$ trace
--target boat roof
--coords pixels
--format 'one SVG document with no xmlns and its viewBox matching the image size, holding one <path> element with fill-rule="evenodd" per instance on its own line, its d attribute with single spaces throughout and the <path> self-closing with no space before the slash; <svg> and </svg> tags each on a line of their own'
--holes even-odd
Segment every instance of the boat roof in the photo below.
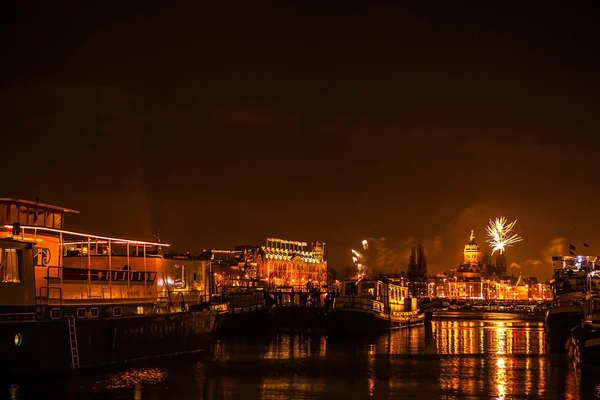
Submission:
<svg viewBox="0 0 600 400">
<path fill-rule="evenodd" d="M 0 198 L 0 203 L 16 204 L 23 205 L 34 206 L 51 210 L 55 211 L 59 211 L 65 213 L 70 213 L 79 214 L 78 210 L 71 209 L 54 205 L 47 204 L 34 201 L 27 200 L 16 198 Z"/>
<path fill-rule="evenodd" d="M 144 241 L 139 240 L 113 237 L 103 236 L 86 233 L 36 226 L 21 225 L 21 229 L 24 234 L 26 230 L 30 230 L 37 234 L 45 234 L 55 236 L 62 234 L 63 243 L 83 243 L 89 239 L 90 243 L 106 243 L 110 241 L 111 243 L 116 244 L 140 246 L 149 246 L 170 247 L 170 244 L 165 243 Z M 13 225 L 4 225 L 4 228 L 8 229 L 12 229 Z"/>
</svg>

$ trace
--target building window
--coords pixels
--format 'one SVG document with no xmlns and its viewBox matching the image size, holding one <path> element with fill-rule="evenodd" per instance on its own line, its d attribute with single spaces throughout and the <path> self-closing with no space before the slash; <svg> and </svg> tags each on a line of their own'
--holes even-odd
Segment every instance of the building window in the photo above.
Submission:
<svg viewBox="0 0 600 400">
<path fill-rule="evenodd" d="M 22 251 L 15 249 L 1 249 L 0 256 L 0 282 L 5 283 L 21 283 L 21 269 Z"/>
</svg>

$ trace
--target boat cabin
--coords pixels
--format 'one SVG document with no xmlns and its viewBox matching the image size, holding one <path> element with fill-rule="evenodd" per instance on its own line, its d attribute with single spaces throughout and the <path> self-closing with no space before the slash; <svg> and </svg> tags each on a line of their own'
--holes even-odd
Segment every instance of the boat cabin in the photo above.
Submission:
<svg viewBox="0 0 600 400">
<path fill-rule="evenodd" d="M 408 287 L 401 285 L 399 281 L 385 279 L 363 279 L 343 281 L 341 295 L 335 299 L 334 307 L 338 307 L 345 303 L 352 303 L 363 302 L 368 309 L 372 305 L 376 308 L 381 308 L 381 310 L 389 309 L 390 307 L 402 309 L 404 311 L 413 311 L 417 309 L 417 299 L 409 297 Z"/>
<path fill-rule="evenodd" d="M 600 267 L 598 264 L 598 257 L 592 256 L 552 256 L 554 271 L 553 278 L 550 282 L 555 300 L 561 296 L 568 297 L 573 297 L 565 295 L 579 293 L 583 293 L 586 289 L 586 277 L 589 271 L 593 271 Z"/>
<path fill-rule="evenodd" d="M 64 229 L 64 216 L 68 213 L 77 214 L 76 210 L 17 199 L 0 199 L 0 240 L 2 245 L 0 263 L 0 307 L 7 305 L 24 307 L 28 310 L 42 303 L 59 309 L 67 305 L 75 305 L 77 317 L 98 316 L 97 304 L 137 304 L 136 312 L 145 312 L 152 309 L 156 303 L 166 303 L 168 311 L 178 307 L 182 309 L 189 305 L 209 302 L 212 292 L 212 275 L 209 262 L 188 256 L 166 256 L 163 251 L 170 244 L 87 234 Z M 52 315 L 60 318 L 59 312 Z"/>
<path fill-rule="evenodd" d="M 591 271 L 587 277 L 587 285 L 583 303 L 584 321 L 588 323 L 600 324 L 600 271 Z"/>
</svg>

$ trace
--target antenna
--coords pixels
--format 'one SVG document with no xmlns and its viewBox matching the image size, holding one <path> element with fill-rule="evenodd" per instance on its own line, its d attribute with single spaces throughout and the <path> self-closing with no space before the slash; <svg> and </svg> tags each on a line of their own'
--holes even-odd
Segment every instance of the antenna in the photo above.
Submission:
<svg viewBox="0 0 600 400">
<path fill-rule="evenodd" d="M 162 243 L 160 237 L 160 232 L 158 229 L 157 234 L 153 235 L 154 239 L 155 238 L 158 243 Z M 158 254 L 162 254 L 163 252 L 162 246 L 157 246 L 157 248 Z"/>
<path fill-rule="evenodd" d="M 36 197 L 36 207 L 34 211 L 33 220 L 34 225 L 37 225 L 38 211 L 37 206 L 38 208 L 39 202 L 39 197 Z"/>
</svg>

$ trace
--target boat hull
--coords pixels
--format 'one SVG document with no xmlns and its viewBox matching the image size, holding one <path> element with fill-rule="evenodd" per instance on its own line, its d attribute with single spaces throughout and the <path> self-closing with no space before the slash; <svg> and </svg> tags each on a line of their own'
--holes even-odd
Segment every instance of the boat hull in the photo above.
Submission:
<svg viewBox="0 0 600 400">
<path fill-rule="evenodd" d="M 265 333 L 272 329 L 272 316 L 268 309 L 262 308 L 261 309 L 249 310 L 241 310 L 241 312 L 236 312 L 234 311 L 228 314 L 219 330 L 218 335 L 220 337 L 232 337 L 252 335 L 260 335 Z"/>
<path fill-rule="evenodd" d="M 221 312 L 207 310 L 106 319 L 76 319 L 75 324 L 80 368 L 92 367 L 208 350 L 225 315 Z M 67 370 L 71 368 L 71 346 L 69 322 L 65 319 L 42 321 L 9 321 L 0 323 L 0 357 L 3 361 L 0 368 L 4 374 L 17 374 L 40 373 Z"/>
<path fill-rule="evenodd" d="M 571 306 L 552 308 L 547 311 L 545 318 L 545 330 L 548 343 L 552 352 L 561 352 L 565 350 L 565 344 L 569 339 L 571 335 L 571 329 L 575 326 L 580 325 L 583 312 L 582 306 L 573 305 Z"/>
<path fill-rule="evenodd" d="M 571 335 L 565 346 L 569 357 L 575 364 L 581 367 L 586 366 L 600 366 L 600 331 L 595 330 L 586 325 L 574 327 L 571 331 Z"/>
<path fill-rule="evenodd" d="M 273 319 L 274 327 L 279 330 L 323 330 L 326 328 L 327 318 L 327 309 L 323 307 L 282 306 L 275 306 L 273 309 Z"/>
<path fill-rule="evenodd" d="M 416 312 L 405 318 L 392 318 L 381 313 L 371 312 L 367 310 L 353 309 L 345 309 L 333 309 L 328 312 L 327 317 L 327 329 L 329 334 L 336 335 L 342 335 L 352 333 L 360 333 L 379 332 L 388 330 L 414 326 L 424 324 L 427 318 L 425 313 L 421 313 Z M 432 313 L 427 313 L 430 321 Z"/>
</svg>

